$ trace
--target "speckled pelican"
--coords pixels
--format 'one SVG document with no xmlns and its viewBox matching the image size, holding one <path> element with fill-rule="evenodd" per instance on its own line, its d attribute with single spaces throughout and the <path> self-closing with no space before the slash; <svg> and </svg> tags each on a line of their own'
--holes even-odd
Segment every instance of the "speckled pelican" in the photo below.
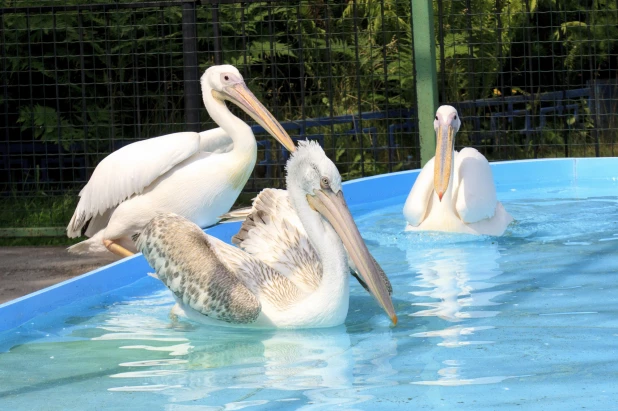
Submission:
<svg viewBox="0 0 618 411">
<path fill-rule="evenodd" d="M 265 328 L 311 328 L 335 326 L 343 323 L 347 315 L 349 302 L 349 271 L 345 247 L 353 261 L 365 286 L 396 324 L 397 320 L 390 295 L 391 289 L 389 281 L 366 247 L 347 207 L 341 189 L 341 175 L 317 143 L 302 142 L 287 163 L 287 190 L 264 189 L 255 200 L 251 213 L 234 239 L 237 248 L 205 234 L 198 227 L 180 216 L 167 214 L 156 217 L 147 225 L 137 241 L 137 247 L 156 271 L 156 275 L 174 294 L 177 304 L 175 312 L 201 322 L 211 324 Z"/>
<path fill-rule="evenodd" d="M 241 108 L 290 151 L 296 150 L 293 142 L 280 124 L 249 90 L 238 70 L 229 64 L 209 67 L 201 78 L 202 92 L 205 106 L 211 118 L 221 127 L 199 133 L 183 132 L 140 141 L 126 146 L 109 155 L 99 163 L 87 184 L 80 193 L 80 200 L 66 231 L 69 238 L 84 235 L 91 237 L 69 248 L 71 253 L 106 253 L 110 251 L 122 257 L 132 255 L 136 250 L 132 240 L 155 215 L 162 213 L 174 213 L 184 216 L 201 227 L 213 226 L 218 220 L 218 216 L 230 209 L 250 176 L 256 162 L 257 154 L 256 140 L 250 126 L 236 116 L 227 108 L 225 101 L 229 101 Z"/>
</svg>

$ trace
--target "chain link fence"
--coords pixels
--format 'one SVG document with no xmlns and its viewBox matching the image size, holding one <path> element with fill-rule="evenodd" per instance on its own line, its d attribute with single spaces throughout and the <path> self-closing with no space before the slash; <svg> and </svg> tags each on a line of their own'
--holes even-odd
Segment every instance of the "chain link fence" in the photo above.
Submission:
<svg viewBox="0 0 618 411">
<path fill-rule="evenodd" d="M 616 144 L 618 91 L 618 1 L 528 0 L 517 1 L 499 0 L 440 0 L 436 8 L 440 100 L 455 105 L 462 115 L 464 127 L 458 138 L 457 146 L 474 146 L 491 160 L 554 157 L 612 156 L 618 154 Z"/>
<path fill-rule="evenodd" d="M 293 138 L 319 140 L 346 179 L 420 166 L 413 108 L 414 90 L 412 82 L 410 20 L 409 1 L 361 3 L 344 1 L 304 3 L 288 1 L 156 2 L 74 5 L 47 3 L 15 2 L 0 10 L 2 98 L 1 103 L 0 184 L 2 191 L 0 227 L 61 227 L 70 219 L 79 189 L 86 183 L 97 163 L 107 154 L 134 141 L 180 131 L 199 131 L 214 127 L 203 106 L 199 84 L 201 73 L 212 64 L 231 63 L 238 68 L 255 94 L 283 124 Z M 281 187 L 286 152 L 257 125 L 258 163 L 245 191 L 254 193 L 267 186 Z M 234 111 L 246 121 L 246 116 L 234 107 Z"/>
<path fill-rule="evenodd" d="M 199 77 L 212 64 L 233 64 L 241 71 L 249 87 L 294 138 L 319 140 L 346 179 L 420 167 L 420 156 L 410 0 L 325 0 L 308 2 L 235 0 L 136 2 L 104 2 L 5 0 L 0 2 L 0 228 L 3 235 L 61 235 L 75 207 L 79 190 L 84 186 L 97 163 L 109 153 L 135 141 L 180 131 L 199 131 L 214 127 L 201 101 Z M 434 1 L 438 88 L 440 102 L 455 105 L 463 117 L 463 124 L 456 146 L 474 146 L 491 160 L 545 157 L 614 155 L 616 125 L 618 12 L 616 2 L 469 0 Z M 245 189 L 247 197 L 265 187 L 283 187 L 283 165 L 288 155 L 258 126 L 254 126 L 259 149 L 257 166 Z M 250 124 L 255 124 L 233 106 L 232 110 Z"/>
</svg>

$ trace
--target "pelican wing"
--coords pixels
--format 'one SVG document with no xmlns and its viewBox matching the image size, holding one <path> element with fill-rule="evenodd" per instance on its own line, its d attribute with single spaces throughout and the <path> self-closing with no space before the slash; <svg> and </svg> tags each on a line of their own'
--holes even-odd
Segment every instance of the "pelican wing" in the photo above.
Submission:
<svg viewBox="0 0 618 411">
<path fill-rule="evenodd" d="M 233 237 L 232 241 L 248 252 L 257 256 L 271 266 L 284 273 L 297 282 L 306 285 L 309 290 L 314 289 L 320 283 L 322 268 L 317 254 L 309 242 L 305 231 L 295 211 L 290 204 L 286 190 L 267 189 L 262 191 L 254 203 L 253 207 L 242 208 L 224 214 L 221 218 L 228 222 L 239 221 L 244 221 L 238 234 Z M 284 225 L 288 230 L 288 234 L 295 230 L 291 237 L 294 241 L 286 240 L 287 244 L 294 243 L 294 247 L 287 249 L 274 249 L 261 240 L 273 233 L 278 233 Z M 346 250 L 346 254 L 351 273 L 367 291 L 369 291 L 366 285 L 358 275 L 358 271 Z M 390 295 L 392 292 L 392 286 L 386 274 L 381 270 L 380 266 L 376 261 L 376 266 L 380 268 L 381 277 Z M 280 218 L 276 224 L 272 222 L 272 215 L 286 218 L 287 222 Z M 302 258 L 303 269 L 299 270 L 297 265 Z M 284 256 L 284 260 L 278 260 L 280 256 Z M 270 210 L 266 215 L 263 210 Z M 289 224 L 294 224 L 291 230 Z M 273 226 L 268 227 L 269 223 Z"/>
<path fill-rule="evenodd" d="M 139 194 L 159 177 L 181 162 L 198 152 L 200 148 L 200 134 L 191 132 L 182 132 L 132 143 L 112 153 L 106 157 L 98 164 L 86 186 L 80 192 L 80 200 L 67 229 L 68 237 L 76 237 L 82 234 L 81 230 L 87 222 L 98 215 L 102 215 L 122 202 L 134 195 Z"/>
<path fill-rule="evenodd" d="M 196 225 L 184 218 L 174 214 L 156 216 L 145 228 L 138 238 L 136 245 L 156 272 L 157 277 L 173 292 L 178 300 L 195 311 L 216 320 L 240 324 L 248 324 L 256 321 L 262 309 L 261 298 L 265 298 L 271 304 L 280 309 L 285 309 L 298 299 L 299 291 L 289 280 L 255 258 L 234 247 L 207 235 Z"/>
<path fill-rule="evenodd" d="M 417 226 L 420 225 L 427 215 L 427 211 L 429 207 L 430 201 L 434 192 L 433 177 L 435 157 L 428 161 L 419 174 L 411 190 L 404 206 L 403 213 L 408 223 L 413 226 Z"/>
<path fill-rule="evenodd" d="M 457 153 L 455 159 L 454 193 L 456 193 L 455 205 L 460 218 L 466 223 L 474 223 L 494 216 L 498 202 L 491 168 L 485 157 L 473 148 L 464 148 L 461 152 Z"/>
<path fill-rule="evenodd" d="M 317 289 L 322 279 L 322 267 L 319 257 L 310 242 L 299 218 L 291 204 L 286 190 L 264 189 L 255 200 L 251 212 L 244 221 L 239 231 L 231 240 L 242 249 L 254 256 L 278 272 L 284 275 L 304 291 L 311 291 Z"/>
<path fill-rule="evenodd" d="M 200 151 L 205 152 L 214 153 L 216 154 L 230 152 L 233 148 L 233 141 L 231 138 L 221 127 L 199 132 L 200 140 Z"/>
<path fill-rule="evenodd" d="M 253 211 L 253 206 L 249 207 L 246 207 L 233 210 L 220 216 L 220 223 L 225 222 L 237 222 L 244 221 Z"/>
</svg>

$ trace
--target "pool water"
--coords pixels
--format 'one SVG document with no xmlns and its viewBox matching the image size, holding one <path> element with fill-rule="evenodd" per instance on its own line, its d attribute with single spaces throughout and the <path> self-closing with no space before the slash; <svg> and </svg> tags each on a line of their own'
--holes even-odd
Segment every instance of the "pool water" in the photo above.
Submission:
<svg viewBox="0 0 618 411">
<path fill-rule="evenodd" d="M 249 331 L 203 326 L 169 317 L 173 297 L 159 281 L 148 277 L 104 295 L 77 301 L 0 335 L 0 409 L 135 409 L 196 410 L 359 409 L 363 410 L 436 409 L 617 409 L 618 385 L 618 198 L 615 187 L 562 185 L 531 188 L 523 186 L 502 187 L 498 196 L 516 220 L 501 238 L 433 233 L 407 233 L 401 211 L 405 197 L 394 198 L 352 209 L 360 229 L 374 255 L 391 279 L 399 324 L 393 328 L 385 314 L 358 284 L 352 284 L 350 310 L 345 325 L 329 329 L 290 331 Z"/>
</svg>

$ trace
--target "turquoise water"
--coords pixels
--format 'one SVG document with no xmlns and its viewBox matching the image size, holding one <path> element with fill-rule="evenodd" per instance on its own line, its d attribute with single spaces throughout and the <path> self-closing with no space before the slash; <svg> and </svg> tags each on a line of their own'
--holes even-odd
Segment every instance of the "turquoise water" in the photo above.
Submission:
<svg viewBox="0 0 618 411">
<path fill-rule="evenodd" d="M 504 187 L 498 196 L 517 220 L 501 238 L 425 233 L 405 233 L 402 214 L 403 196 L 353 210 L 367 244 L 391 279 L 399 322 L 395 329 L 368 294 L 354 283 L 348 318 L 344 326 L 320 330 L 257 332 L 208 327 L 169 318 L 172 296 L 160 283 L 149 277 L 110 293 L 65 306 L 0 335 L 0 409 L 134 409 L 197 410 L 358 409 L 363 410 L 428 409 L 617 409 L 618 385 L 618 200 L 615 189 L 583 184 L 579 186 Z"/>
</svg>

